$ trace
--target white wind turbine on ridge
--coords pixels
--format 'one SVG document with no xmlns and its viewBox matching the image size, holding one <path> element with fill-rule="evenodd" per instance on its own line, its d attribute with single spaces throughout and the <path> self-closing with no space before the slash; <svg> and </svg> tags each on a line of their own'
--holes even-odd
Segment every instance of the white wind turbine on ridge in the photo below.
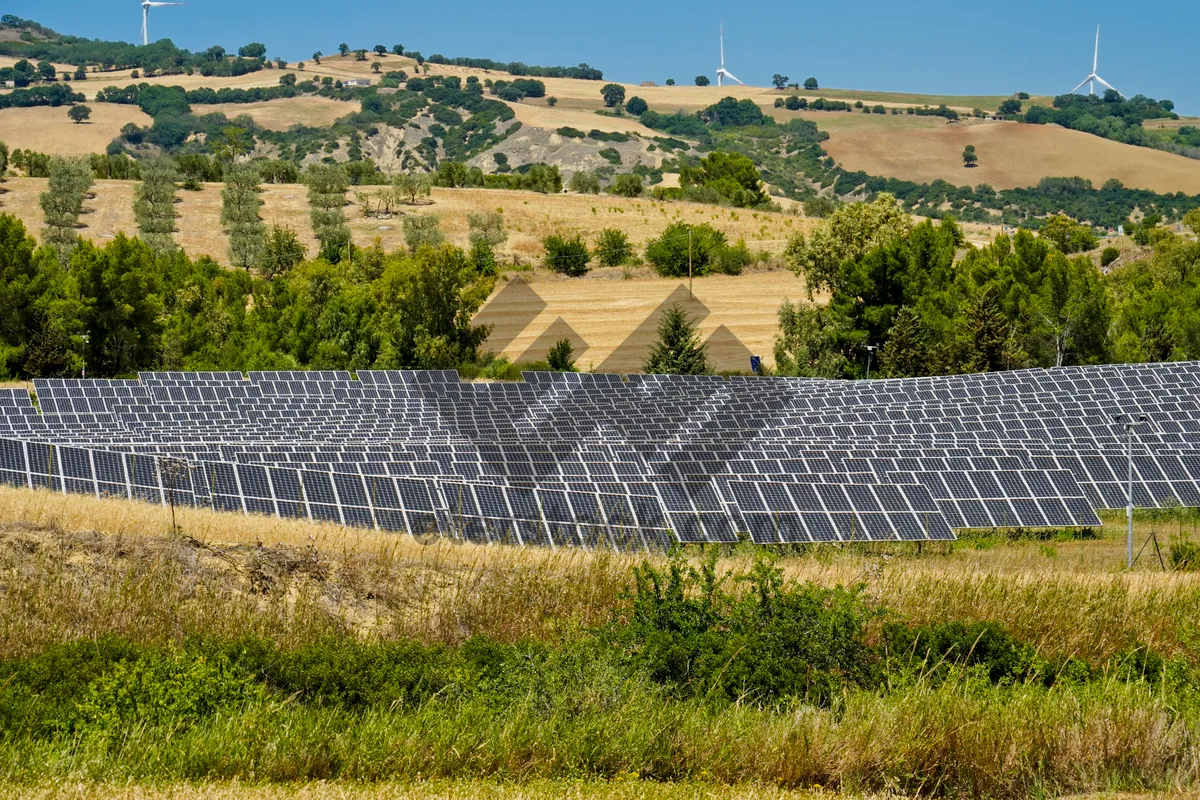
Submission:
<svg viewBox="0 0 1200 800">
<path fill-rule="evenodd" d="M 1095 83 L 1098 82 L 1109 89 L 1116 91 L 1121 97 L 1125 97 L 1122 93 L 1098 75 L 1098 54 L 1099 34 L 1100 28 L 1098 24 L 1096 34 L 1093 66 L 1091 71 L 1085 79 L 1078 84 L 1070 93 L 1072 94 L 1076 92 L 1085 85 L 1089 85 L 1089 94 L 1095 97 Z"/>
<path fill-rule="evenodd" d="M 142 31 L 142 46 L 148 45 L 148 12 L 150 8 L 155 8 L 171 6 L 185 6 L 187 3 L 179 2 L 162 2 L 158 0 L 142 0 L 141 5 L 143 14 Z"/>
<path fill-rule="evenodd" d="M 717 87 L 723 86 L 723 80 L 727 78 L 739 84 L 744 86 L 745 84 L 725 68 L 725 63 L 723 45 L 723 22 L 720 27 L 720 68 L 716 71 L 717 81 Z"/>
</svg>

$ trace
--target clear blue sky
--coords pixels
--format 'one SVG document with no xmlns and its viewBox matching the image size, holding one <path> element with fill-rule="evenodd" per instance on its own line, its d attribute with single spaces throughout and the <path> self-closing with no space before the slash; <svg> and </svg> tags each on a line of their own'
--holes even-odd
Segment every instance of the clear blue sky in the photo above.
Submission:
<svg viewBox="0 0 1200 800">
<path fill-rule="evenodd" d="M 1164 0 L 1147 9 L 1126 1 L 1024 0 L 984 4 L 930 0 L 918 4 L 876 0 L 814 4 L 765 0 L 666 2 L 628 0 L 582 3 L 540 0 L 504 4 L 471 0 L 452 2 L 320 2 L 304 0 L 192 0 L 187 7 L 151 11 L 151 35 L 193 50 L 219 44 L 231 49 L 251 40 L 265 42 L 272 56 L 307 60 L 316 49 L 329 53 L 343 40 L 353 47 L 401 43 L 426 54 L 465 55 L 548 65 L 588 63 L 603 70 L 607 78 L 628 82 L 672 78 L 687 84 L 700 72 L 711 77 L 718 64 L 717 27 L 725 21 L 727 68 L 747 83 L 765 86 L 775 71 L 800 81 L 812 74 L 828 87 L 952 94 L 1064 93 L 1090 71 L 1095 25 L 1101 24 L 1100 74 L 1124 93 L 1173 99 L 1182 113 L 1200 114 L 1200 88 L 1195 60 L 1200 3 L 1195 0 Z M 140 26 L 139 0 L 23 0 L 8 3 L 4 11 L 37 20 L 62 32 L 94 38 L 136 40 Z"/>
</svg>

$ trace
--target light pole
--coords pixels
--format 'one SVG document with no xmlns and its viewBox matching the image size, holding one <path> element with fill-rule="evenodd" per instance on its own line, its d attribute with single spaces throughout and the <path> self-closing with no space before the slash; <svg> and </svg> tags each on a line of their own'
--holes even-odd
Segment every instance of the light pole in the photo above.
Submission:
<svg viewBox="0 0 1200 800">
<path fill-rule="evenodd" d="M 85 334 L 82 337 L 84 347 L 83 350 L 83 361 L 81 373 L 82 378 L 86 379 L 86 356 L 87 346 L 90 339 L 89 335 Z"/>
<path fill-rule="evenodd" d="M 868 357 L 866 375 L 866 380 L 867 378 L 869 381 L 870 373 L 872 356 L 874 351 L 878 349 L 878 346 L 874 345 L 863 345 L 868 352 Z"/>
<path fill-rule="evenodd" d="M 1133 430 L 1137 425 L 1146 422 L 1147 418 L 1143 415 L 1129 415 L 1122 414 L 1114 416 L 1114 421 L 1123 426 L 1126 434 L 1127 444 L 1127 560 L 1128 568 L 1132 569 L 1133 565 L 1133 466 L 1132 460 L 1133 448 Z"/>
</svg>

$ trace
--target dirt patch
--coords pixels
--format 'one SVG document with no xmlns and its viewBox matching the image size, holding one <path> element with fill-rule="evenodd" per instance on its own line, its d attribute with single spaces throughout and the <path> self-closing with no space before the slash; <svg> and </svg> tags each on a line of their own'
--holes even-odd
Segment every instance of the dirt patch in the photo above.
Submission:
<svg viewBox="0 0 1200 800">
<path fill-rule="evenodd" d="M 77 125 L 68 118 L 68 106 L 12 108 L 0 110 L 0 139 L 12 149 L 27 149 L 54 155 L 87 155 L 93 153 L 103 153 L 110 142 L 119 135 L 121 127 L 129 122 L 144 127 L 154 121 L 136 106 L 101 103 L 89 104 L 92 111 L 89 122 Z"/>
<path fill-rule="evenodd" d="M 220 112 L 230 119 L 247 114 L 261 127 L 276 131 L 285 131 L 296 125 L 311 127 L 328 127 L 338 119 L 359 110 L 359 104 L 318 97 L 295 97 L 255 103 L 233 103 L 202 105 L 193 105 L 193 112 L 198 115 Z"/>
</svg>

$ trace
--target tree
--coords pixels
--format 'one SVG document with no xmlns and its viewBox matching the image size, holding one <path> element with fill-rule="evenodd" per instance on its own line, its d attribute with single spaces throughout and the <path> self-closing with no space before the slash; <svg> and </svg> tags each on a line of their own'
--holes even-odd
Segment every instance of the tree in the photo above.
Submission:
<svg viewBox="0 0 1200 800">
<path fill-rule="evenodd" d="M 639 116 L 648 110 L 648 105 L 645 100 L 637 96 L 635 96 L 630 98 L 626 104 L 626 110 L 632 115 Z"/>
<path fill-rule="evenodd" d="M 82 305 L 81 323 L 87 336 L 86 359 L 90 374 L 113 376 L 131 373 L 158 362 L 162 346 L 163 308 L 162 267 L 146 244 L 119 234 L 102 249 L 88 242 L 81 242 L 71 258 L 71 272 L 75 276 Z"/>
<path fill-rule="evenodd" d="M 904 306 L 896 315 L 887 337 L 887 342 L 880 351 L 879 364 L 882 375 L 889 378 L 920 377 L 930 373 L 928 338 L 918 313 L 913 309 Z"/>
<path fill-rule="evenodd" d="M 550 96 L 546 98 L 546 102 L 547 106 L 551 107 L 555 107 L 558 103 L 558 99 L 554 96 Z"/>
<path fill-rule="evenodd" d="M 1040 237 L 1050 242 L 1063 253 L 1069 254 L 1090 251 L 1098 245 L 1098 238 L 1090 225 L 1079 223 L 1063 214 L 1056 214 L 1049 217 L 1043 224 L 1039 232 Z"/>
<path fill-rule="evenodd" d="M 75 124 L 80 124 L 88 120 L 91 115 L 91 108 L 85 105 L 72 105 L 68 111 L 68 116 Z"/>
<path fill-rule="evenodd" d="M 665 80 L 665 85 L 669 86 L 673 86 L 677 84 L 674 78 L 669 78 Z"/>
<path fill-rule="evenodd" d="M 573 348 L 570 339 L 564 338 L 555 343 L 547 353 L 547 364 L 552 371 L 561 372 L 576 372 Z"/>
<path fill-rule="evenodd" d="M 371 64 L 371 68 L 373 72 L 377 74 L 381 72 L 382 68 L 382 64 L 378 61 L 376 61 Z"/>
<path fill-rule="evenodd" d="M 174 160 L 167 158 L 154 158 L 141 161 L 141 181 L 135 193 L 134 211 L 141 238 L 157 256 L 175 251 L 173 235 L 177 213 L 175 208 L 178 174 Z"/>
<path fill-rule="evenodd" d="M 1070 259 L 1061 254 L 1054 253 L 1047 257 L 1042 271 L 1040 291 L 1032 303 L 1038 323 L 1038 333 L 1048 345 L 1052 355 L 1054 366 L 1061 367 L 1066 363 L 1068 354 L 1072 353 L 1083 363 L 1100 359 L 1104 354 L 1110 317 L 1109 300 L 1099 276 L 1091 260 L 1085 257 Z"/>
<path fill-rule="evenodd" d="M 338 48 L 340 55 L 344 57 L 349 54 L 350 50 L 349 45 L 345 43 L 340 43 Z"/>
<path fill-rule="evenodd" d="M 57 70 L 51 62 L 47 61 L 40 61 L 37 66 L 38 73 L 43 81 L 51 82 L 54 81 L 57 75 Z"/>
<path fill-rule="evenodd" d="M 503 214 L 495 211 L 486 211 L 481 214 L 468 214 L 468 239 L 472 245 L 482 243 L 493 249 L 502 245 L 508 237 L 504 227 Z"/>
<path fill-rule="evenodd" d="M 79 65 L 75 71 L 73 76 L 75 81 L 85 81 L 87 78 L 87 70 L 83 65 Z"/>
<path fill-rule="evenodd" d="M 780 333 L 773 344 L 777 375 L 832 378 L 841 376 L 847 360 L 833 343 L 841 331 L 826 319 L 827 309 L 813 305 L 794 304 L 786 299 L 781 305 L 778 315 Z"/>
<path fill-rule="evenodd" d="M 601 184 L 599 179 L 595 172 L 585 170 L 574 173 L 571 178 L 569 183 L 569 187 L 571 191 L 582 194 L 598 194 L 601 190 Z"/>
<path fill-rule="evenodd" d="M 998 108 L 998 114 L 1006 116 L 1012 116 L 1020 113 L 1022 109 L 1022 105 L 1020 101 L 1014 98 L 1010 98 L 1001 102 Z"/>
<path fill-rule="evenodd" d="M 968 168 L 976 166 L 978 159 L 974 145 L 969 144 L 965 146 L 962 155 L 963 165 Z"/>
<path fill-rule="evenodd" d="M 1008 339 L 1008 326 L 994 291 L 989 287 L 981 290 L 970 300 L 967 310 L 967 327 L 969 354 L 966 365 L 969 370 L 975 372 L 991 372 L 1005 369 L 1006 344 Z"/>
<path fill-rule="evenodd" d="M 221 221 L 228 231 L 230 260 L 232 265 L 248 270 L 259 263 L 265 243 L 265 226 L 259 215 L 261 186 L 258 170 L 253 165 L 235 165 L 227 169 L 225 187 L 222 192 L 223 207 Z"/>
<path fill-rule="evenodd" d="M 468 184 L 469 175 L 467 167 L 464 163 L 456 161 L 444 161 L 439 164 L 434 176 L 433 183 L 439 187 L 454 188 L 464 187 Z"/>
<path fill-rule="evenodd" d="M 745 155 L 718 150 L 709 154 L 695 167 L 683 166 L 680 171 L 680 181 L 683 188 L 704 187 L 714 191 L 737 207 L 750 207 L 760 205 L 767 200 L 759 175 L 758 168 L 750 158 Z"/>
<path fill-rule="evenodd" d="M 402 44 L 397 44 L 393 46 L 392 51 L 396 56 L 404 56 L 404 48 Z"/>
<path fill-rule="evenodd" d="M 428 175 L 419 173 L 408 172 L 396 174 L 393 179 L 392 184 L 395 189 L 402 197 L 406 198 L 405 202 L 410 205 L 416 205 L 419 197 L 429 197 L 431 193 L 431 187 L 432 183 Z"/>
<path fill-rule="evenodd" d="M 781 90 L 785 89 L 788 83 L 789 79 L 788 77 L 779 73 L 775 73 L 772 77 L 772 84 L 777 90 Z"/>
<path fill-rule="evenodd" d="M 807 237 L 802 233 L 793 234 L 786 247 L 784 257 L 791 269 L 806 281 L 808 292 L 824 289 L 836 291 L 844 287 L 850 279 L 849 266 L 863 257 L 868 252 L 908 233 L 912 226 L 911 220 L 895 196 L 882 192 L 871 203 L 853 203 L 840 206 Z"/>
<path fill-rule="evenodd" d="M 380 57 L 385 57 L 388 51 L 386 46 L 380 44 L 374 45 L 373 51 Z"/>
<path fill-rule="evenodd" d="M 722 269 L 724 252 L 728 249 L 725 235 L 708 224 L 690 225 L 680 221 L 668 226 L 660 236 L 648 242 L 645 251 L 646 260 L 652 264 L 659 275 L 665 277 L 684 277 L 690 274 L 700 276 Z"/>
<path fill-rule="evenodd" d="M 295 230 L 290 227 L 273 224 L 266 234 L 259 263 L 260 272 L 265 279 L 272 280 L 286 275 L 303 262 L 307 254 L 307 249 L 300 240 Z"/>
<path fill-rule="evenodd" d="M 338 263 L 345 255 L 350 245 L 350 231 L 346 221 L 344 209 L 349 182 L 344 169 L 335 165 L 315 165 L 308 168 L 305 177 L 308 188 L 308 195 L 313 233 L 321 244 L 321 256 L 332 263 Z"/>
<path fill-rule="evenodd" d="M 620 106 L 625 101 L 625 89 L 620 84 L 610 83 L 603 86 L 600 91 L 606 107 L 611 108 Z"/>
<path fill-rule="evenodd" d="M 591 255 L 580 234 L 576 233 L 570 236 L 555 234 L 546 237 L 541 241 L 546 252 L 545 265 L 557 273 L 572 277 L 578 277 L 587 273 Z"/>
<path fill-rule="evenodd" d="M 817 79 L 814 77 L 810 77 L 805 80 L 803 85 L 805 89 L 810 91 L 817 90 L 819 86 Z"/>
<path fill-rule="evenodd" d="M 599 234 L 594 253 L 600 264 L 607 267 L 615 267 L 623 265 L 633 258 L 633 249 L 626 234 L 621 230 L 614 228 L 605 228 Z"/>
<path fill-rule="evenodd" d="M 403 225 L 406 244 L 411 252 L 416 253 L 421 247 L 426 246 L 437 248 L 444 243 L 445 238 L 440 228 L 440 218 L 434 214 L 404 216 Z"/>
<path fill-rule="evenodd" d="M 617 175 L 609 191 L 613 194 L 630 198 L 640 196 L 644 190 L 642 178 L 638 175 L 630 173 L 624 173 Z"/>
<path fill-rule="evenodd" d="M 238 53 L 239 57 L 255 59 L 261 59 L 266 56 L 267 50 L 266 45 L 258 42 L 253 42 L 239 48 Z"/>
<path fill-rule="evenodd" d="M 40 197 L 40 204 L 44 214 L 45 226 L 43 241 L 57 252 L 61 263 L 65 266 L 79 241 L 75 232 L 86 195 L 92 184 L 92 171 L 88 162 L 82 159 L 57 158 L 50 159 L 48 189 Z"/>
<path fill-rule="evenodd" d="M 678 304 L 666 310 L 658 326 L 658 338 L 643 366 L 644 373 L 651 374 L 703 375 L 712 373 L 707 361 L 707 345 L 701 344 L 695 323 Z"/>
<path fill-rule="evenodd" d="M 710 81 L 708 77 L 703 75 L 697 75 L 694 80 L 696 86 L 700 87 L 704 87 L 710 85 Z"/>
<path fill-rule="evenodd" d="M 366 53 L 369 52 L 364 48 L 359 48 L 354 51 L 355 55 L 355 61 L 362 62 L 367 61 Z"/>
<path fill-rule="evenodd" d="M 315 51 L 312 56 L 312 60 L 313 60 L 315 64 L 320 65 L 321 63 L 321 58 L 323 54 L 321 51 Z"/>
</svg>

